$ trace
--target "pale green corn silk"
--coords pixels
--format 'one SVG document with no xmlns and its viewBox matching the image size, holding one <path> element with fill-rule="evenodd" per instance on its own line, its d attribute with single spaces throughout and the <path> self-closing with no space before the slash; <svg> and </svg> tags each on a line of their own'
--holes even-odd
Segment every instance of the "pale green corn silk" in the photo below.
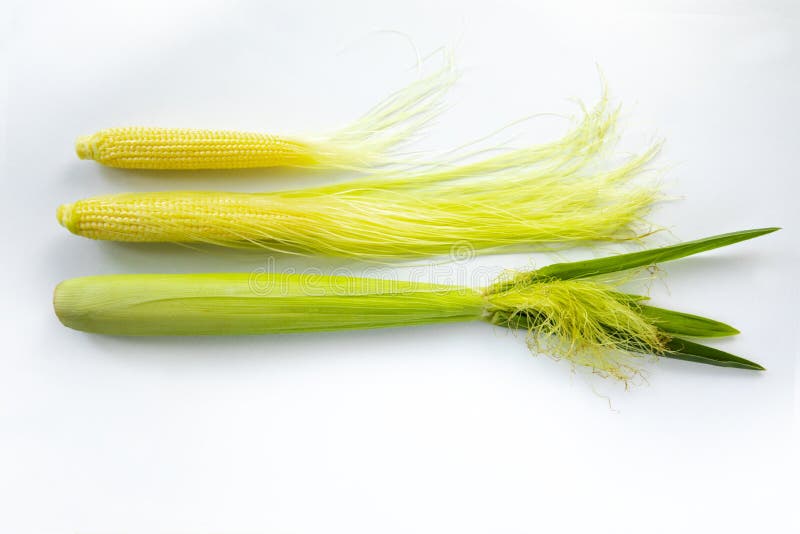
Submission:
<svg viewBox="0 0 800 534">
<path fill-rule="evenodd" d="M 605 91 L 599 103 L 576 121 L 573 129 L 561 138 L 550 143 L 508 151 L 478 161 L 433 165 L 416 172 L 395 174 L 390 172 L 337 184 L 299 190 L 265 194 L 262 198 L 285 215 L 279 220 L 270 220 L 268 228 L 260 228 L 258 235 L 271 237 L 250 239 L 245 245 L 313 254 L 358 257 L 364 259 L 425 257 L 451 253 L 454 243 L 468 243 L 475 251 L 520 251 L 586 242 L 636 239 L 650 230 L 643 220 L 659 195 L 656 182 L 641 177 L 661 146 L 656 143 L 641 154 L 631 156 L 615 166 L 609 164 L 616 137 L 614 130 L 620 110 L 611 107 Z M 247 235 L 246 228 L 231 228 L 238 235 Z"/>
<path fill-rule="evenodd" d="M 54 308 L 62 324 L 75 329 L 111 335 L 222 335 L 307 332 L 390 327 L 485 319 L 493 324 L 526 331 L 532 348 L 592 369 L 600 374 L 626 380 L 637 373 L 643 353 L 723 366 L 758 370 L 763 368 L 754 362 L 683 339 L 687 337 L 716 337 L 737 334 L 737 330 L 725 324 L 699 316 L 666 310 L 644 304 L 646 297 L 621 293 L 617 284 L 602 276 L 615 271 L 639 268 L 651 264 L 651 260 L 669 261 L 775 231 L 771 228 L 734 233 L 658 249 L 568 264 L 557 264 L 499 281 L 484 289 L 391 280 L 288 274 L 240 274 L 106 275 L 65 280 L 55 289 Z"/>
</svg>

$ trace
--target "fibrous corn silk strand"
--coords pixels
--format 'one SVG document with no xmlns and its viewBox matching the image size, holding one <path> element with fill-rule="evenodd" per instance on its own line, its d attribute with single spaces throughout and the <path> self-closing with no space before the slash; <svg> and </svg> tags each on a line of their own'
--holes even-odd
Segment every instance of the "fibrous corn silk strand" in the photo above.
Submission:
<svg viewBox="0 0 800 534">
<path fill-rule="evenodd" d="M 587 110 L 566 135 L 551 143 L 508 151 L 478 161 L 431 166 L 418 172 L 386 173 L 322 187 L 270 193 L 178 192 L 121 194 L 90 198 L 59 208 L 58 218 L 71 232 L 95 239 L 147 242 L 197 242 L 236 247 L 256 246 L 280 251 L 366 258 L 411 258 L 447 254 L 455 243 L 467 243 L 476 250 L 521 250 L 543 245 L 636 238 L 643 230 L 643 219 L 659 194 L 653 180 L 638 179 L 658 150 L 657 144 L 611 168 L 607 164 L 616 136 L 613 131 L 620 110 L 611 108 L 605 95 L 593 109 Z"/>
<path fill-rule="evenodd" d="M 642 354 L 662 354 L 669 336 L 641 312 L 637 305 L 638 298 L 618 293 L 616 284 L 592 279 L 558 280 L 543 279 L 526 282 L 495 293 L 491 287 L 485 292 L 487 304 L 486 311 L 488 320 L 497 324 L 515 324 L 527 330 L 531 350 L 565 358 L 574 364 L 590 368 L 600 374 L 626 380 L 638 373 Z"/>
</svg>

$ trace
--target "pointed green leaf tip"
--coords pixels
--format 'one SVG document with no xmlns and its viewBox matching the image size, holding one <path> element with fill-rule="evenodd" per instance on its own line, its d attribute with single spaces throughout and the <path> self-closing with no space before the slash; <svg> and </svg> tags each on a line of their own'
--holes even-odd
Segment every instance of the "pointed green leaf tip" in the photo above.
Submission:
<svg viewBox="0 0 800 534">
<path fill-rule="evenodd" d="M 551 278 L 564 280 L 589 277 L 641 267 L 674 260 L 747 240 L 777 231 L 778 227 L 770 227 L 729 233 L 655 249 L 583 261 L 552 264 L 531 273 L 538 278 Z"/>
<path fill-rule="evenodd" d="M 741 333 L 737 329 L 724 323 L 711 319 L 691 314 L 640 304 L 639 311 L 663 331 L 672 334 L 693 337 L 723 337 L 735 335 Z"/>
<path fill-rule="evenodd" d="M 666 343 L 666 351 L 660 356 L 676 359 L 718 366 L 754 370 L 765 370 L 765 368 L 759 364 L 717 349 L 678 338 L 673 338 Z"/>
</svg>

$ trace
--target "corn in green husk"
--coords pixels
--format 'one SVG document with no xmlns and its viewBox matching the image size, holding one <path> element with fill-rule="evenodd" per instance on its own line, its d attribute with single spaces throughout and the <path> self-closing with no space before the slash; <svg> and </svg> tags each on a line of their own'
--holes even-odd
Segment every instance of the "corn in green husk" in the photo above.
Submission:
<svg viewBox="0 0 800 534">
<path fill-rule="evenodd" d="M 532 347 L 593 369 L 602 374 L 627 379 L 637 373 L 641 354 L 650 354 L 721 366 L 763 370 L 760 365 L 716 349 L 692 342 L 683 337 L 719 337 L 739 333 L 734 328 L 714 320 L 650 306 L 644 297 L 622 293 L 607 275 L 676 259 L 773 232 L 775 227 L 733 233 L 662 248 L 580 262 L 555 264 L 506 278 L 480 290 L 467 287 L 363 278 L 277 274 L 108 275 L 72 279 L 61 283 L 55 290 L 54 302 L 56 314 L 65 326 L 89 332 L 116 335 L 224 335 L 309 332 L 406 326 L 446 322 L 484 320 L 496 325 L 527 331 Z"/>
</svg>

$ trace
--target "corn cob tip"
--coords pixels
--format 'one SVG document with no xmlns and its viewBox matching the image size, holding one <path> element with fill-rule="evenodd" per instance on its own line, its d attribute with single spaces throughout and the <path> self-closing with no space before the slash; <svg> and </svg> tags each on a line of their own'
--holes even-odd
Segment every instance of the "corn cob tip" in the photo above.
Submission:
<svg viewBox="0 0 800 534">
<path fill-rule="evenodd" d="M 63 281 L 57 285 L 53 293 L 53 302 L 55 313 L 60 322 L 64 325 L 68 327 L 70 326 L 67 316 L 64 312 L 64 308 L 61 302 L 61 292 L 62 286 L 67 281 Z"/>
<path fill-rule="evenodd" d="M 81 136 L 76 139 L 75 147 L 76 153 L 79 158 L 83 160 L 87 159 L 94 160 L 95 144 L 94 136 Z"/>
<path fill-rule="evenodd" d="M 73 204 L 62 204 L 57 208 L 57 212 L 56 214 L 58 222 L 64 227 L 68 229 L 69 231 L 74 233 L 74 213 Z"/>
</svg>

